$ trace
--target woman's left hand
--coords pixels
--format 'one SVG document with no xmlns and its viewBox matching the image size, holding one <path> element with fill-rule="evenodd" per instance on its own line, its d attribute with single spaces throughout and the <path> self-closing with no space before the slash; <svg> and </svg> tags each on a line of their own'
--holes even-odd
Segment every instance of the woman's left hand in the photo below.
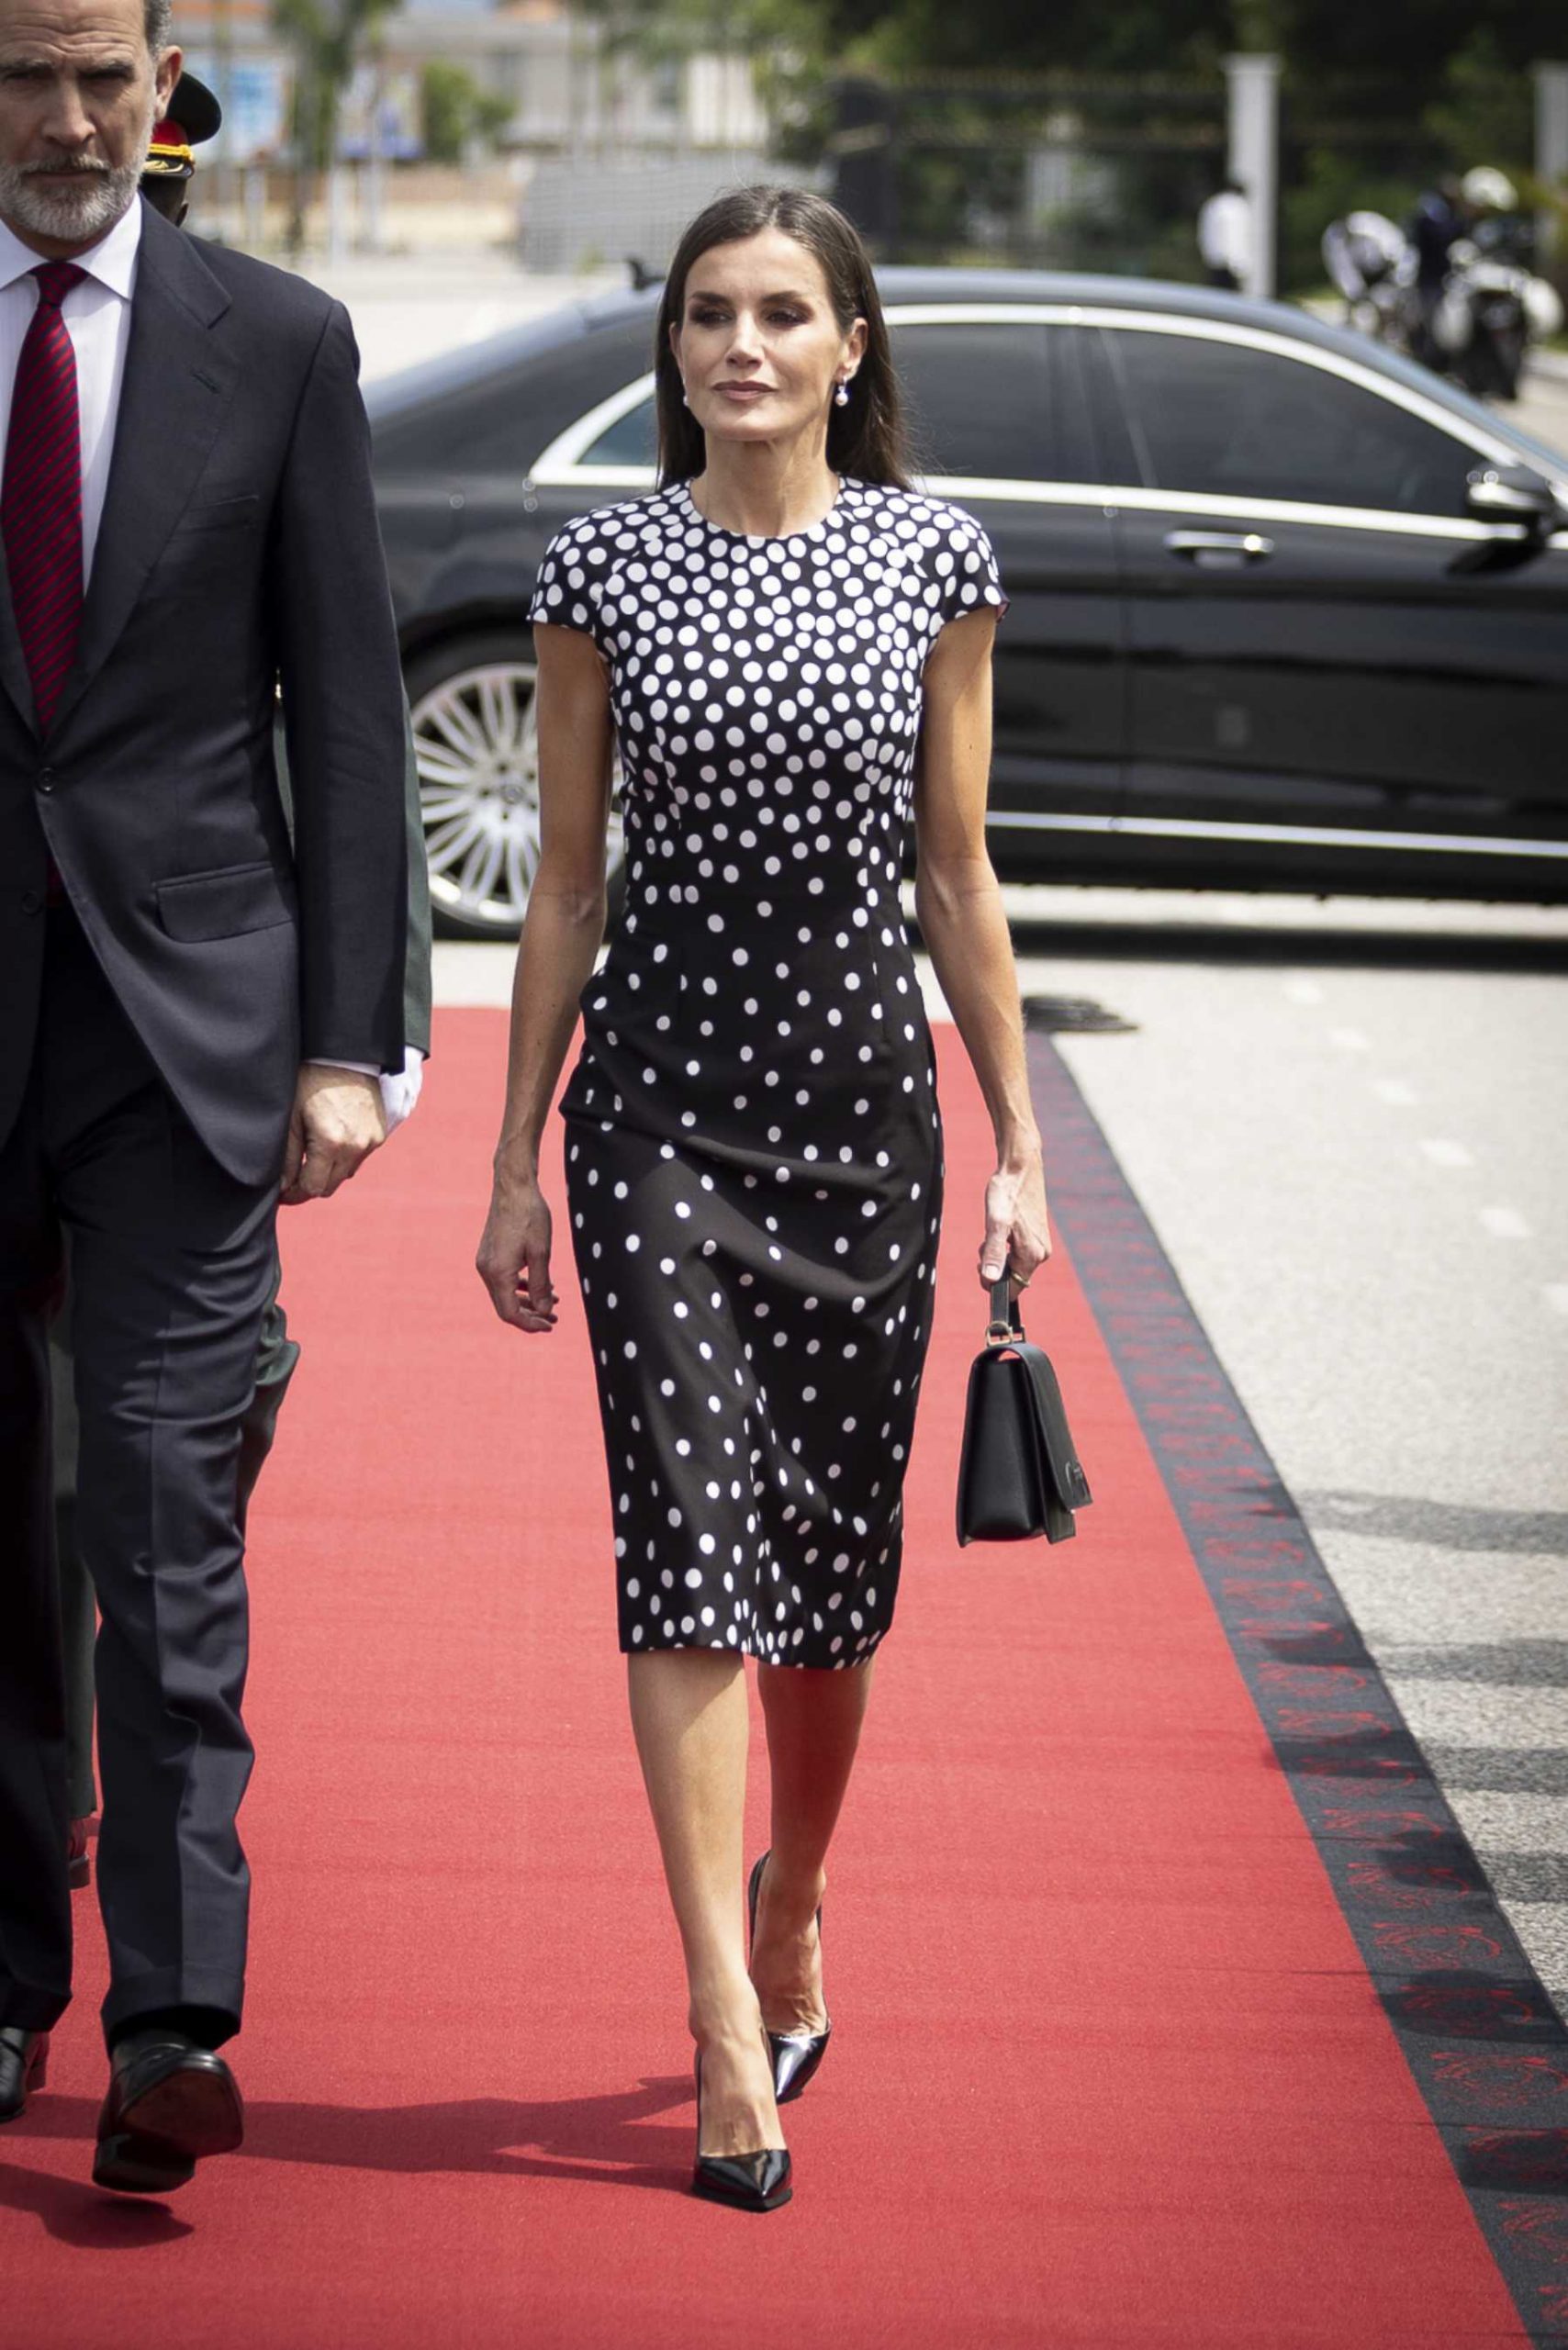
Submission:
<svg viewBox="0 0 1568 2350">
<path fill-rule="evenodd" d="M 1042 1162 L 1038 1147 L 1022 1163 L 1004 1162 L 988 1181 L 985 1201 L 985 1235 L 978 1259 L 982 1285 L 990 1289 L 1006 1270 L 1014 1295 L 1025 1288 L 1032 1275 L 1052 1252 Z"/>
</svg>

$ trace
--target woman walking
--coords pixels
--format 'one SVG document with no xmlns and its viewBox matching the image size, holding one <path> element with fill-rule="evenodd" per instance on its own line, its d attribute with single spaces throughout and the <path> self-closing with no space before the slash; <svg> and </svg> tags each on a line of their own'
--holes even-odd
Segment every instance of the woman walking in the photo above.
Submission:
<svg viewBox="0 0 1568 2350">
<path fill-rule="evenodd" d="M 543 845 L 518 961 L 508 1097 L 479 1269 L 502 1319 L 529 1333 L 553 1328 L 552 1223 L 536 1172 L 542 1130 L 581 1002 L 586 1043 L 564 1099 L 571 1231 L 596 1361 L 612 1499 L 620 1622 L 636 1740 L 687 1965 L 698 2072 L 697 2193 L 755 2210 L 775 2209 L 791 2191 L 778 2107 L 801 2092 L 828 2044 L 819 1930 L 829 1843 L 851 1774 L 878 1645 L 890 1625 L 901 1565 L 902 1484 L 930 1321 L 943 1174 L 931 1045 L 900 906 L 901 859 L 912 809 L 918 832 L 920 927 L 984 1091 L 997 1137 L 980 1270 L 1025 1283 L 1049 1247 L 1009 937 L 984 844 L 991 637 L 1004 602 L 987 540 L 971 518 L 906 486 L 897 385 L 868 256 L 851 224 L 822 199 L 793 189 L 745 188 L 716 200 L 688 230 L 669 272 L 656 341 L 661 488 L 567 524 L 547 552 L 533 601 Z M 756 1659 L 771 1777 L 771 1846 L 751 1871 L 748 1972 L 742 1843 L 747 1734 L 745 1657 Z M 604 846 L 612 733 L 622 755 L 627 905 L 602 971 L 590 978 L 605 920 Z"/>
</svg>

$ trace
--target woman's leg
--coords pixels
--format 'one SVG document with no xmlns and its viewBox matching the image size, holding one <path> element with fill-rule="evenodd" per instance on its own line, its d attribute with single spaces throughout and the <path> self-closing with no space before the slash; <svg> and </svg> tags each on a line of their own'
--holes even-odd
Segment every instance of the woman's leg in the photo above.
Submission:
<svg viewBox="0 0 1568 2350">
<path fill-rule="evenodd" d="M 826 2022 L 815 1914 L 824 1890 L 826 1855 L 850 1777 L 869 1694 L 872 1662 L 840 1670 L 759 1665 L 758 1683 L 766 1719 L 771 1774 L 771 1846 L 760 1892 L 750 1969 L 765 2022 L 772 2031 L 823 2031 Z"/>
<path fill-rule="evenodd" d="M 772 2094 L 770 2067 L 756 1997 L 745 1967 L 743 1845 L 748 1714 L 744 1665 L 739 1658 L 696 1649 L 630 1656 L 628 1677 L 633 1730 L 685 1956 L 689 1991 L 689 2027 L 702 2056 L 702 2153 L 739 2154 L 785 2143 Z"/>
</svg>

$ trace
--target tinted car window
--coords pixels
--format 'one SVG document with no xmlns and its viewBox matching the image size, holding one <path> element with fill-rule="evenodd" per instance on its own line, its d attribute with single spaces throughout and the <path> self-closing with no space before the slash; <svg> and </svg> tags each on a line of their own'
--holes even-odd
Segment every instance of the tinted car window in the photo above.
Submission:
<svg viewBox="0 0 1568 2350">
<path fill-rule="evenodd" d="M 980 478 L 1040 478 L 1046 476 L 1047 385 L 1044 328 L 1002 323 L 896 326 L 891 330 L 895 365 L 905 393 L 916 471 Z"/>
<path fill-rule="evenodd" d="M 1170 490 L 1333 504 L 1381 509 L 1460 516 L 1465 510 L 1465 476 L 1475 459 L 1462 444 L 1379 395 L 1316 366 L 1269 352 L 1172 331 L 1106 330 L 1103 341 L 1126 404 L 1126 419 L 1146 485 Z"/>
<path fill-rule="evenodd" d="M 580 454 L 577 463 L 593 465 L 653 466 L 656 456 L 656 424 L 654 395 L 650 394 L 605 430 Z"/>
</svg>

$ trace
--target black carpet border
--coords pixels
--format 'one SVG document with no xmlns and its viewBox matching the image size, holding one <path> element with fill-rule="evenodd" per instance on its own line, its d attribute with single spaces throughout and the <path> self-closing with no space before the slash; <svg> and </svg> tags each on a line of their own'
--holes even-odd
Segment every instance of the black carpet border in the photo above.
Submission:
<svg viewBox="0 0 1568 2350">
<path fill-rule="evenodd" d="M 1045 1146 L 1051 1209 L 1272 1748 L 1311 1835 L 1374 1988 L 1536 2350 L 1568 2350 L 1568 2031 L 1528 1960 L 1479 1863 L 1364 1644 L 1308 1532 L 1084 1097 L 1047 1035 L 1029 1035 L 1030 1078 Z M 1070 1363 L 1058 1364 L 1071 1411 Z"/>
</svg>

